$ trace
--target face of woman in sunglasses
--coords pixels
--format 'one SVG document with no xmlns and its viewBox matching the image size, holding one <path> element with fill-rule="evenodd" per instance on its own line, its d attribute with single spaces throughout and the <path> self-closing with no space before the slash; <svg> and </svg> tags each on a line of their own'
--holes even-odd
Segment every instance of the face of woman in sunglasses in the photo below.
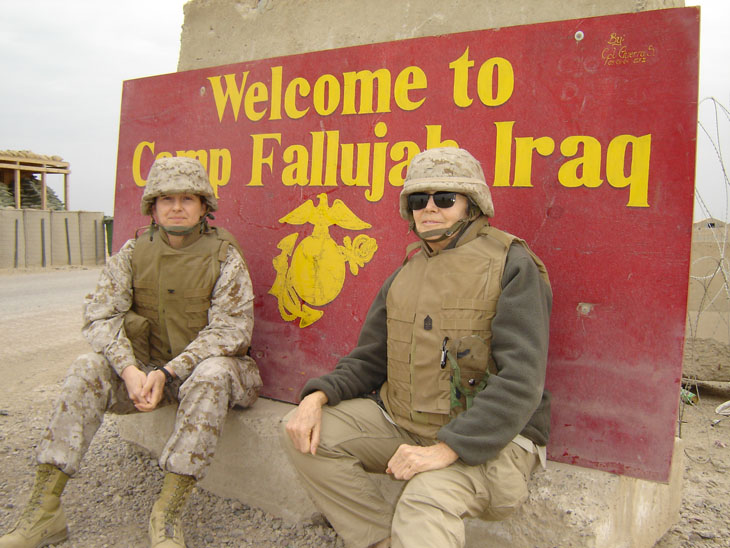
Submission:
<svg viewBox="0 0 730 548">
<path fill-rule="evenodd" d="M 455 194 L 455 199 L 454 203 L 451 207 L 443 208 L 438 207 L 434 202 L 433 195 L 429 197 L 428 202 L 424 208 L 420 209 L 413 209 L 412 212 L 417 231 L 421 234 L 432 230 L 445 230 L 449 228 L 458 221 L 466 217 L 468 210 L 468 199 L 464 196 L 460 194 Z M 431 241 L 440 237 L 437 235 L 426 239 L 429 243 L 430 247 L 435 250 L 441 250 L 448 244 L 453 237 L 437 242 Z"/>
</svg>

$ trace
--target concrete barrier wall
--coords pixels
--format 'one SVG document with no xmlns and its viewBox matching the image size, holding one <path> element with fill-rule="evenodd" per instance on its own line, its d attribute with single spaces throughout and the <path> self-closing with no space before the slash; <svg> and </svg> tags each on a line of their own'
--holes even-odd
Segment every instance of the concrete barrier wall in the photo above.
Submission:
<svg viewBox="0 0 730 548">
<path fill-rule="evenodd" d="M 87 265 L 94 265 L 103 264 L 105 260 L 106 241 L 102 214 L 95 212 L 87 212 L 83 211 L 79 213 L 80 260 L 80 264 Z"/>
<path fill-rule="evenodd" d="M 103 212 L 78 212 L 4 209 L 0 211 L 0 268 L 44 267 L 70 265 L 90 265 L 103 264 L 105 260 Z"/>
<path fill-rule="evenodd" d="M 27 209 L 23 210 L 25 235 L 25 262 L 27 267 L 45 267 L 51 265 L 51 236 L 50 211 L 33 210 Z"/>
<path fill-rule="evenodd" d="M 25 252 L 24 219 L 23 210 L 8 210 L 0 211 L 0 268 L 21 268 L 25 267 Z"/>
<path fill-rule="evenodd" d="M 669 483 L 664 484 L 551 462 L 545 470 L 536 472 L 531 479 L 529 498 L 516 514 L 501 522 L 488 522 L 476 519 L 466 520 L 466 548 L 501 547 L 517 548 L 552 547 L 609 548 L 651 548 L 679 518 L 683 465 L 683 442 L 676 438 Z M 246 505 L 262 509 L 289 523 L 299 523 L 317 513 L 298 476 L 281 448 L 279 438 L 280 422 L 293 405 L 261 398 L 249 409 L 234 409 L 228 414 L 215 457 L 201 487 L 220 496 L 239 500 Z M 146 449 L 158 457 L 173 428 L 176 406 L 167 406 L 153 412 L 120 416 L 116 417 L 121 437 Z M 396 500 L 404 484 L 383 474 L 371 474 L 371 478 L 387 499 Z"/>
<path fill-rule="evenodd" d="M 705 381 L 730 382 L 730 294 L 728 290 L 727 270 L 730 251 L 728 244 L 728 227 L 723 223 L 714 219 L 708 219 L 694 224 L 693 230 L 688 302 L 688 311 L 683 372 L 683 376 Z"/>
<path fill-rule="evenodd" d="M 80 257 L 79 220 L 77 212 L 57 211 L 51 211 L 51 265 L 56 266 L 81 264 Z"/>
<path fill-rule="evenodd" d="M 520 2 L 509 0 L 422 0 L 416 2 L 401 2 L 389 0 L 319 0 L 315 3 L 298 0 L 215 0 L 191 0 L 184 5 L 185 16 L 178 67 L 180 71 L 294 54 L 419 37 L 535 23 L 685 6 L 683 0 L 575 0 L 568 2 L 553 0 L 524 0 Z"/>
</svg>

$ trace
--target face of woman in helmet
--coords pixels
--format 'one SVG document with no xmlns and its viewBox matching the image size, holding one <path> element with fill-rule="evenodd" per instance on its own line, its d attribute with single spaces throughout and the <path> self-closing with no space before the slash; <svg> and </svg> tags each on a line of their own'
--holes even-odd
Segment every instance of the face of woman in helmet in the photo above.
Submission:
<svg viewBox="0 0 730 548">
<path fill-rule="evenodd" d="M 456 194 L 454 203 L 451 207 L 445 208 L 440 208 L 435 205 L 433 197 L 429 197 L 428 202 L 424 208 L 412 211 L 416 229 L 421 234 L 433 230 L 445 230 L 451 227 L 458 221 L 466 217 L 468 213 L 468 200 L 464 195 Z M 439 234 L 425 239 L 434 251 L 444 249 L 456 235 L 438 242 L 432 240 L 439 239 Z M 427 194 L 434 194 L 431 191 Z"/>
<path fill-rule="evenodd" d="M 206 212 L 207 206 L 198 195 L 187 193 L 174 194 L 162 195 L 156 198 L 151 210 L 152 216 L 156 223 L 163 226 L 172 226 L 189 228 L 195 226 Z"/>
</svg>

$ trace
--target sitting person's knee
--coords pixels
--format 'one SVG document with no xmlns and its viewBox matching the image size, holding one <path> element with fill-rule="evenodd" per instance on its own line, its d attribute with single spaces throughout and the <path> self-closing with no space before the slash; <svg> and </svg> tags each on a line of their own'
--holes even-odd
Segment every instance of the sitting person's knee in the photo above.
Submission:
<svg viewBox="0 0 730 548">
<path fill-rule="evenodd" d="M 104 357 L 99 354 L 93 353 L 87 353 L 77 357 L 71 365 L 68 372 L 68 376 L 78 377 L 87 381 L 91 381 L 100 378 L 109 378 L 113 374 L 110 366 Z"/>
</svg>

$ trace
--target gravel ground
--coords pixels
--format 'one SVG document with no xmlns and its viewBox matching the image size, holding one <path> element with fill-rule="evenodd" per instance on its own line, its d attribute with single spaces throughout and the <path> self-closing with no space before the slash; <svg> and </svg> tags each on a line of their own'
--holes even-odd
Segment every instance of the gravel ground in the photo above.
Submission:
<svg viewBox="0 0 730 548">
<path fill-rule="evenodd" d="M 79 334 L 81 296 L 93 285 L 98 273 L 97 269 L 77 269 L 66 287 L 54 273 L 0 273 L 0 373 L 3 379 L 0 389 L 0 531 L 4 532 L 12 525 L 26 502 L 33 479 L 35 444 L 42 433 L 62 379 L 72 358 L 88 349 Z M 70 530 L 70 540 L 55 545 L 59 548 L 126 548 L 147 547 L 147 516 L 162 483 L 162 475 L 155 461 L 145 451 L 118 438 L 115 416 L 108 415 L 93 442 L 78 475 L 69 481 L 63 497 Z M 715 407 L 730 398 L 730 391 L 726 384 L 702 386 L 695 390 L 702 396 L 697 406 L 684 407 L 682 433 L 685 444 L 685 469 L 682 508 L 679 522 L 657 543 L 656 548 L 730 548 L 730 419 L 712 425 L 720 416 L 714 413 Z M 271 515 L 233 500 L 220 498 L 201 489 L 195 489 L 184 514 L 188 547 L 281 547 L 314 548 L 343 547 L 342 541 L 321 518 L 292 526 Z M 52 291 L 53 298 L 43 294 Z M 68 300 L 58 298 L 61 292 Z"/>
<path fill-rule="evenodd" d="M 155 461 L 145 451 L 123 441 L 117 435 L 115 418 L 109 415 L 97 434 L 80 471 L 67 485 L 62 499 L 69 523 L 70 539 L 55 546 L 98 548 L 147 547 L 147 517 L 162 483 L 162 474 Z M 290 525 L 260 510 L 246 506 L 237 501 L 220 498 L 196 487 L 184 512 L 187 547 L 332 547 L 343 546 L 332 529 L 322 521 Z M 0 457 L 4 463 L 0 485 L 0 529 L 5 530 L 21 510 L 32 484 L 34 461 L 33 441 L 42 433 L 46 421 L 37 414 L 3 410 L 6 414 L 2 416 L 3 432 L 0 438 Z"/>
</svg>

